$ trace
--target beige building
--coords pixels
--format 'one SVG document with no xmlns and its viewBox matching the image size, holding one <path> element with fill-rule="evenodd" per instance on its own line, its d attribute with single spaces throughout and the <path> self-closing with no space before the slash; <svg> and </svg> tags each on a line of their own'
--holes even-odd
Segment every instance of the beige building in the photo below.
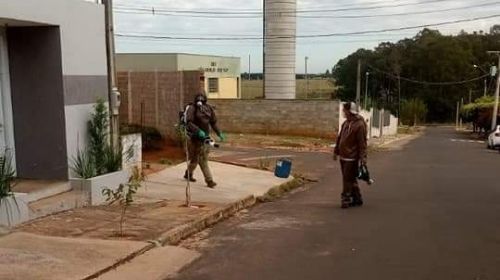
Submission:
<svg viewBox="0 0 500 280">
<path fill-rule="evenodd" d="M 200 70 L 204 72 L 205 78 L 205 88 L 209 98 L 230 99 L 241 98 L 241 89 L 240 58 L 236 57 L 229 57 L 176 53 L 124 53 L 116 55 L 116 67 L 118 72 L 129 72 L 127 71 L 137 72 L 169 71 L 173 72 L 178 71 L 191 71 Z"/>
</svg>

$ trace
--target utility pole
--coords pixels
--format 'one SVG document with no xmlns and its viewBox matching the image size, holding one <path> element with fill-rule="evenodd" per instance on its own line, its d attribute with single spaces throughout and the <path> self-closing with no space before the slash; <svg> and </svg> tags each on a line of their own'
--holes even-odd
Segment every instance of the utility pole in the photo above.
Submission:
<svg viewBox="0 0 500 280">
<path fill-rule="evenodd" d="M 262 48 L 263 52 L 262 57 L 262 74 L 263 92 L 262 97 L 263 95 L 263 99 L 266 99 L 266 77 L 265 79 L 266 73 L 266 23 L 266 11 L 267 13 L 266 6 L 266 0 L 262 0 L 262 10 L 264 11 L 262 17 L 263 26 L 262 35 L 263 33 Z"/>
<path fill-rule="evenodd" d="M 487 96 L 487 78 L 485 78 L 484 81 L 484 91 L 483 96 Z M 483 68 L 476 64 L 474 64 L 473 67 L 480 70 L 485 74 L 488 74 L 488 72 L 486 72 Z"/>
<path fill-rule="evenodd" d="M 460 106 L 460 110 L 463 108 L 464 104 L 464 99 L 462 96 Z M 461 131 L 462 129 L 463 120 L 461 116 L 460 118 L 460 125 L 459 127 Z"/>
<path fill-rule="evenodd" d="M 460 129 L 459 128 L 459 122 L 460 106 L 460 102 L 457 102 L 456 111 L 456 130 Z"/>
<path fill-rule="evenodd" d="M 251 80 L 251 54 L 249 54 L 248 59 L 248 80 Z"/>
<path fill-rule="evenodd" d="M 361 92 L 361 59 L 358 59 L 357 72 L 357 80 L 356 97 L 356 103 L 358 107 L 360 106 Z"/>
<path fill-rule="evenodd" d="M 119 122 L 118 118 L 119 94 L 116 85 L 115 56 L 114 26 L 113 17 L 113 5 L 112 0 L 102 0 L 105 9 L 106 41 L 107 63 L 108 85 L 108 99 L 110 110 L 110 131 L 111 145 L 115 148 L 119 146 L 118 141 L 119 134 L 118 127 Z"/>
<path fill-rule="evenodd" d="M 309 85 L 308 68 L 308 58 L 309 60 L 308 56 L 305 56 L 305 71 L 306 87 L 306 99 L 308 99 L 309 91 Z"/>
<path fill-rule="evenodd" d="M 500 71 L 498 71 L 497 72 L 497 82 L 495 94 L 495 100 L 493 112 L 492 121 L 492 130 L 495 130 L 497 125 L 498 112 L 500 88 Z M 493 54 L 497 55 L 499 60 L 498 63 L 498 69 L 500 70 L 500 51 L 489 51 L 488 54 Z"/>
<path fill-rule="evenodd" d="M 364 109 L 367 110 L 368 102 L 368 96 L 369 80 L 370 72 L 366 72 L 365 74 L 366 78 L 365 87 L 365 92 L 364 105 Z"/>
</svg>

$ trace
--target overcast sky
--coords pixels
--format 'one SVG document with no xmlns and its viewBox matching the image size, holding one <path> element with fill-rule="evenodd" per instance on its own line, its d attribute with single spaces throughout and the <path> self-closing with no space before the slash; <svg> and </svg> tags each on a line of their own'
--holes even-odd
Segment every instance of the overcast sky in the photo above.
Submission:
<svg viewBox="0 0 500 280">
<path fill-rule="evenodd" d="M 299 18 L 297 25 L 298 35 L 313 34 L 340 33 L 403 27 L 474 18 L 500 14 L 500 1 L 490 0 L 433 0 L 400 0 L 393 1 L 383 0 L 298 0 L 298 10 L 310 10 L 382 6 L 400 4 L 405 6 L 379 9 L 342 11 L 323 13 L 318 15 L 336 16 L 341 15 L 378 15 L 398 13 L 432 11 L 465 7 L 471 8 L 427 14 L 353 19 L 317 18 Z M 155 9 L 209 11 L 247 10 L 254 13 L 262 8 L 262 1 L 246 0 L 115 0 L 115 14 L 116 34 L 147 34 L 173 36 L 196 37 L 262 36 L 262 18 L 234 19 L 186 17 L 145 14 L 127 14 L 116 12 L 125 7 L 155 7 Z M 248 57 L 251 56 L 251 72 L 260 72 L 262 67 L 262 41 L 205 41 L 153 40 L 126 38 L 118 37 L 116 41 L 118 52 L 175 52 L 235 56 L 242 58 L 242 73 L 248 70 Z M 331 68 L 337 61 L 360 48 L 372 48 L 382 41 L 396 41 L 403 38 L 414 36 L 419 30 L 396 31 L 378 34 L 333 37 L 318 39 L 297 39 L 297 71 L 301 74 L 304 70 L 304 57 L 308 55 L 310 72 L 319 73 Z M 500 22 L 500 17 L 491 19 L 434 27 L 445 34 L 456 34 L 462 29 L 470 32 L 478 30 L 488 30 L 491 25 Z M 405 4 L 425 2 L 419 5 L 407 5 Z M 471 6 L 484 4 L 484 6 L 472 8 Z"/>
</svg>

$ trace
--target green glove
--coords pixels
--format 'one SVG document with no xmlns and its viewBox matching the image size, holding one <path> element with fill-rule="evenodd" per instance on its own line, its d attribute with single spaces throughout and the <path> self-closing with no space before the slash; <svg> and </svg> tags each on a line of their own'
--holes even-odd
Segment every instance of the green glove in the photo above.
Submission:
<svg viewBox="0 0 500 280">
<path fill-rule="evenodd" d="M 227 139 L 226 138 L 225 134 L 221 132 L 222 133 L 218 134 L 218 136 L 221 142 L 223 142 Z"/>
<path fill-rule="evenodd" d="M 207 135 L 204 131 L 200 129 L 197 134 L 198 138 L 199 138 L 203 140 L 207 137 Z"/>
</svg>

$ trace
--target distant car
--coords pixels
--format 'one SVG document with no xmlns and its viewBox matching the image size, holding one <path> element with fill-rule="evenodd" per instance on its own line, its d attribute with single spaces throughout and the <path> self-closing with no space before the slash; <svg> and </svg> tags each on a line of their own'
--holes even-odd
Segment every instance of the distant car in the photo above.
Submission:
<svg viewBox="0 0 500 280">
<path fill-rule="evenodd" d="M 497 126 L 496 130 L 489 135 L 488 140 L 488 144 L 487 144 L 489 149 L 493 149 L 500 148 L 500 126 Z"/>
</svg>

